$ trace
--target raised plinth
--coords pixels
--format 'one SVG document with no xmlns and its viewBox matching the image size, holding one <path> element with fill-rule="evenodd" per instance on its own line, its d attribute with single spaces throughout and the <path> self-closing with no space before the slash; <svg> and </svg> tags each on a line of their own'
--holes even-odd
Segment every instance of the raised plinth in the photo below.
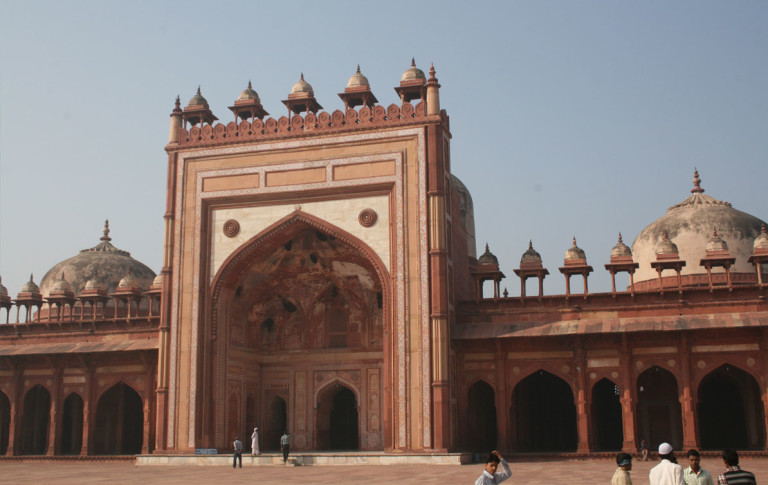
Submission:
<svg viewBox="0 0 768 485">
<path fill-rule="evenodd" d="M 287 465 L 300 466 L 367 465 L 397 465 L 420 464 L 443 465 L 457 465 L 471 463 L 472 457 L 470 453 L 427 453 L 391 454 L 371 452 L 314 452 L 312 453 L 291 453 Z M 150 455 L 137 455 L 136 460 L 136 465 L 141 466 L 161 465 L 166 466 L 232 466 L 233 454 L 206 455 L 152 454 Z M 244 454 L 242 458 L 243 467 L 262 466 L 284 466 L 281 453 L 264 453 L 257 456 Z"/>
</svg>

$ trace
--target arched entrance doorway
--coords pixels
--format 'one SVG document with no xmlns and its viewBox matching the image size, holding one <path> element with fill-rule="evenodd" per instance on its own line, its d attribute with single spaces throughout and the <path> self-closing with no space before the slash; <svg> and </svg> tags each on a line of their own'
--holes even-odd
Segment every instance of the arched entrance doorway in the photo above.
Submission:
<svg viewBox="0 0 768 485">
<path fill-rule="evenodd" d="M 245 243 L 224 262 L 213 280 L 211 329 L 218 337 L 212 344 L 209 374 L 212 379 L 201 379 L 201 387 L 209 386 L 216 397 L 208 405 L 221 406 L 230 398 L 226 387 L 240 386 L 255 393 L 259 408 L 263 450 L 279 449 L 279 437 L 286 428 L 291 432 L 291 448 L 296 451 L 314 449 L 322 442 L 323 449 L 378 449 L 383 448 L 381 423 L 392 409 L 382 405 L 382 382 L 386 382 L 388 350 L 385 345 L 384 328 L 389 318 L 388 283 L 385 266 L 368 246 L 347 233 L 307 214 L 299 212 L 292 215 Z M 365 395 L 343 393 L 329 397 L 327 418 L 322 425 L 346 430 L 318 440 L 316 400 L 318 390 L 337 378 L 365 389 Z M 203 435 L 216 436 L 216 447 L 226 446 L 225 435 L 228 424 L 222 417 L 226 414 L 220 410 L 204 413 Z M 359 416 L 366 416 L 372 425 L 363 428 L 358 425 Z M 343 411 L 330 413 L 334 406 Z"/>
<path fill-rule="evenodd" d="M 724 448 L 743 449 L 765 449 L 765 427 L 764 410 L 757 381 L 749 374 L 733 366 L 726 364 L 706 375 L 698 386 L 698 427 L 701 449 L 720 450 Z"/>
<path fill-rule="evenodd" d="M 97 454 L 140 454 L 143 441 L 143 427 L 144 417 L 141 397 L 129 386 L 120 382 L 103 393 L 97 404 L 93 434 L 93 444 L 92 453 Z"/>
<path fill-rule="evenodd" d="M 468 391 L 467 414 L 464 424 L 467 428 L 468 447 L 472 452 L 481 453 L 496 449 L 497 443 L 497 420 L 494 389 L 484 381 L 477 381 Z"/>
<path fill-rule="evenodd" d="M 27 392 L 24 401 L 22 427 L 22 447 L 21 454 L 30 455 L 41 455 L 46 453 L 48 442 L 48 433 L 50 417 L 50 395 L 47 389 L 40 385 L 36 385 Z"/>
<path fill-rule="evenodd" d="M 564 380 L 540 369 L 524 379 L 516 385 L 512 395 L 512 405 L 510 410 L 511 422 L 513 426 L 512 441 L 516 451 L 527 452 L 565 452 L 577 450 L 577 434 L 576 409 L 572 390 Z"/>
<path fill-rule="evenodd" d="M 358 450 L 359 446 L 357 401 L 354 392 L 345 386 L 338 383 L 327 386 L 318 396 L 316 410 L 316 446 L 318 450 Z"/>
<path fill-rule="evenodd" d="M 10 431 L 10 401 L 6 395 L 6 394 L 0 391 L 0 456 L 5 455 L 8 450 Z"/>
<path fill-rule="evenodd" d="M 286 401 L 279 396 L 274 395 L 269 402 L 266 417 L 263 428 L 264 432 L 262 441 L 264 450 L 269 451 L 276 451 L 280 449 L 280 438 L 282 434 L 287 428 L 287 416 Z"/>
<path fill-rule="evenodd" d="M 83 400 L 78 394 L 72 393 L 65 399 L 63 407 L 62 423 L 61 446 L 60 453 L 67 455 L 76 455 L 80 453 L 82 445 L 83 417 Z"/>
<path fill-rule="evenodd" d="M 681 408 L 676 378 L 672 373 L 658 366 L 654 366 L 641 374 L 637 381 L 637 432 L 638 441 L 646 438 L 652 450 L 664 442 L 668 442 L 676 449 L 681 449 L 683 440 L 682 427 Z"/>
<path fill-rule="evenodd" d="M 595 384 L 592 390 L 591 408 L 592 440 L 594 451 L 617 451 L 622 449 L 623 441 L 622 410 L 620 400 L 619 390 L 615 383 L 605 377 Z"/>
</svg>

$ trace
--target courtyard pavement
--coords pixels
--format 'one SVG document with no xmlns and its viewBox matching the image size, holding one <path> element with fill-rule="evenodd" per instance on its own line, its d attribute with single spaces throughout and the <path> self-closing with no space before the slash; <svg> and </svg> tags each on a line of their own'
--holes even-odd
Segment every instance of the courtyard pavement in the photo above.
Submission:
<svg viewBox="0 0 768 485">
<path fill-rule="evenodd" d="M 129 462 L 96 462 L 0 461 L 0 484 L 71 484 L 80 485 L 103 484 L 217 484 L 331 484 L 335 485 L 354 484 L 472 484 L 482 471 L 482 465 L 401 465 L 379 466 L 264 466 L 233 469 L 228 466 L 136 466 Z M 515 461 L 511 462 L 512 478 L 506 482 L 510 485 L 584 485 L 609 484 L 615 468 L 615 462 L 607 459 L 558 459 L 550 461 Z M 743 468 L 756 474 L 758 483 L 768 483 L 768 457 L 741 459 Z M 655 461 L 644 462 L 635 460 L 631 475 L 634 485 L 648 485 L 648 473 Z M 722 470 L 722 461 L 714 457 L 704 457 L 701 465 L 715 475 Z"/>
</svg>

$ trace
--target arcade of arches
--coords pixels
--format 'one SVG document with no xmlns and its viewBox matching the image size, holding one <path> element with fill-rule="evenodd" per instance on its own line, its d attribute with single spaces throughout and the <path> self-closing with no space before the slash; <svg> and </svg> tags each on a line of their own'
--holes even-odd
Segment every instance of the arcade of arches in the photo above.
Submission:
<svg viewBox="0 0 768 485">
<path fill-rule="evenodd" d="M 592 376 L 589 387 L 574 380 L 569 381 L 544 369 L 552 367 L 550 363 L 524 377 L 517 367 L 509 368 L 509 374 L 522 376 L 510 385 L 496 384 L 495 374 L 487 373 L 477 381 L 479 365 L 466 364 L 468 379 L 476 379 L 466 388 L 461 433 L 469 449 L 476 452 L 497 448 L 521 452 L 636 451 L 640 439 L 646 439 L 652 448 L 667 440 L 677 449 L 694 447 L 706 450 L 719 450 L 728 446 L 748 450 L 764 450 L 766 446 L 766 418 L 758 380 L 753 374 L 730 364 L 724 364 L 707 372 L 693 388 L 692 399 L 688 399 L 688 391 L 680 392 L 679 376 L 661 366 L 653 365 L 639 374 L 629 388 L 624 386 L 622 379 Z M 577 414 L 577 408 L 589 411 Z M 685 414 L 682 408 L 691 406 Z"/>
<path fill-rule="evenodd" d="M 261 450 L 279 450 L 279 439 L 284 430 L 292 429 L 292 448 L 324 450 L 366 450 L 382 448 L 382 375 L 384 367 L 384 290 L 379 273 L 367 255 L 331 229 L 296 221 L 268 239 L 257 238 L 246 245 L 217 276 L 221 296 L 213 304 L 220 339 L 212 350 L 210 373 L 216 376 L 212 394 L 225 398 L 228 406 L 217 408 L 210 402 L 203 427 L 203 442 L 212 447 L 224 447 L 236 436 L 248 436 L 255 425 L 260 428 Z"/>
</svg>

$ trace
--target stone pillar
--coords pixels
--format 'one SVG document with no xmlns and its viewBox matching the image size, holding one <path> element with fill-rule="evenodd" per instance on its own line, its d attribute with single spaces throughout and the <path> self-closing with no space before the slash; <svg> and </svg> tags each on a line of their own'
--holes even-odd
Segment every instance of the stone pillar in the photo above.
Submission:
<svg viewBox="0 0 768 485">
<path fill-rule="evenodd" d="M 9 442 L 7 456 L 14 456 L 20 445 L 21 434 L 20 430 L 21 424 L 21 413 L 19 410 L 21 406 L 21 401 L 23 393 L 23 376 L 22 369 L 18 367 L 14 369 L 13 387 L 12 387 L 10 400 L 11 402 L 9 430 Z"/>
<path fill-rule="evenodd" d="M 59 362 L 50 362 L 54 368 L 51 401 L 51 406 L 49 426 L 47 456 L 53 456 L 59 448 L 61 437 L 61 432 L 59 424 L 59 410 L 61 406 L 61 386 L 63 375 L 63 369 Z"/>
<path fill-rule="evenodd" d="M 631 361 L 631 349 L 627 342 L 626 334 L 622 334 L 622 345 L 620 354 L 621 382 L 619 383 L 621 391 L 620 398 L 622 409 L 623 443 L 622 450 L 627 453 L 634 453 L 637 449 L 638 441 L 635 435 L 636 422 L 635 421 L 635 383 L 633 377 Z"/>
<path fill-rule="evenodd" d="M 507 374 L 505 354 L 500 339 L 496 339 L 496 374 L 497 378 L 496 395 L 497 435 L 497 448 L 501 450 L 508 450 L 510 445 L 509 442 L 509 404 L 510 397 L 507 385 Z"/>
<path fill-rule="evenodd" d="M 90 429 L 93 421 L 96 409 L 95 396 L 95 366 L 86 364 L 86 383 L 85 387 L 83 413 L 84 413 L 83 422 L 83 436 L 82 441 L 81 456 L 87 456 L 92 442 Z"/>
<path fill-rule="evenodd" d="M 582 453 L 588 453 L 590 450 L 589 431 L 588 398 L 587 373 L 585 353 L 579 340 L 577 345 L 575 366 L 577 370 L 576 389 L 577 432 L 578 438 L 577 452 Z"/>
<path fill-rule="evenodd" d="M 694 408 L 695 406 L 692 394 L 693 385 L 690 370 L 690 352 L 688 339 L 686 334 L 681 335 L 679 358 L 681 371 L 680 394 L 679 399 L 681 404 L 683 437 L 683 447 L 685 450 L 693 448 L 697 448 L 697 440 Z"/>
</svg>

